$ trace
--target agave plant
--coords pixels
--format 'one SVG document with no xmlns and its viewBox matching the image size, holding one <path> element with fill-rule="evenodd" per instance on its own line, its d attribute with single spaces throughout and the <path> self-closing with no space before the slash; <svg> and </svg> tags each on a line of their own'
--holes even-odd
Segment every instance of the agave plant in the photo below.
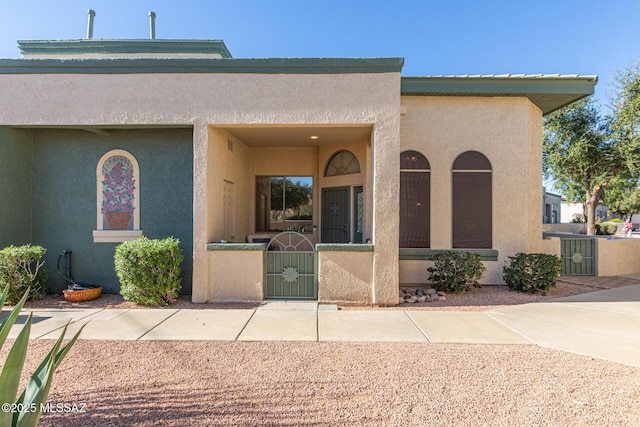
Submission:
<svg viewBox="0 0 640 427">
<path fill-rule="evenodd" d="M 62 342 L 66 332 L 66 325 L 60 337 L 30 378 L 25 388 L 16 400 L 21 375 L 25 360 L 33 314 L 30 314 L 27 321 L 14 342 L 7 356 L 0 375 L 0 403 L 2 407 L 0 414 L 0 426 L 37 426 L 41 413 L 41 405 L 45 405 L 54 373 L 79 336 L 82 327 L 66 345 L 62 346 Z M 0 325 L 0 349 L 1 349 L 28 296 L 29 289 L 22 298 Z M 0 307 L 3 307 L 9 290 L 7 285 L 0 297 Z"/>
</svg>

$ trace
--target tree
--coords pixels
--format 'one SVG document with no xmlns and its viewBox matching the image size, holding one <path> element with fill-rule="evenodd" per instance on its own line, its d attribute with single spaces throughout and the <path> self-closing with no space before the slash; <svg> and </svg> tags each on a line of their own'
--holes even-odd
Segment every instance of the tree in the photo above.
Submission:
<svg viewBox="0 0 640 427">
<path fill-rule="evenodd" d="M 603 201 L 608 207 L 610 211 L 616 212 L 620 217 L 630 216 L 636 213 L 640 212 L 640 187 L 637 179 L 626 180 L 614 179 L 607 187 L 604 194 Z"/>
<path fill-rule="evenodd" d="M 605 200 L 609 208 L 622 215 L 630 215 L 640 212 L 640 98 L 640 58 L 627 69 L 617 71 L 615 77 L 616 94 L 613 98 L 613 114 L 611 120 L 612 135 L 618 142 L 622 151 L 626 152 L 626 164 L 632 179 L 618 178 L 611 182 L 605 193 Z"/>
<path fill-rule="evenodd" d="M 543 163 L 543 170 L 546 178 L 552 178 L 563 192 L 568 191 L 578 185 L 584 192 L 587 209 L 587 234 L 595 236 L 595 209 L 607 184 L 625 169 L 617 144 L 609 138 L 610 132 L 606 124 L 601 120 L 594 102 L 591 98 L 586 98 L 545 117 L 545 129 Z"/>
<path fill-rule="evenodd" d="M 583 200 L 587 207 L 587 234 L 595 235 L 595 210 L 609 184 L 631 182 L 640 176 L 640 60 L 626 70 L 618 71 L 616 78 L 616 94 L 613 99 L 612 114 L 602 119 L 594 101 L 590 98 L 584 99 L 555 112 L 545 118 L 545 131 L 543 147 L 543 171 L 546 178 L 554 180 L 559 189 L 570 194 L 575 198 L 577 187 L 583 191 L 584 196 Z M 613 202 L 617 194 L 625 194 L 614 189 L 610 194 L 608 201 Z"/>
</svg>

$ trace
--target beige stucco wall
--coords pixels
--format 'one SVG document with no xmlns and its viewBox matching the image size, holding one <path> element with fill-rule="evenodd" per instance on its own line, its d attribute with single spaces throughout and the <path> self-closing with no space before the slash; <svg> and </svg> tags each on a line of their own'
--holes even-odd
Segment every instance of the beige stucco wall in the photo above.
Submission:
<svg viewBox="0 0 640 427">
<path fill-rule="evenodd" d="M 208 251 L 209 285 L 206 299 L 200 302 L 215 301 L 259 301 L 263 299 L 264 261 L 264 251 L 222 250 Z"/>
<path fill-rule="evenodd" d="M 217 242 L 224 239 L 241 243 L 246 241 L 246 237 L 251 231 L 249 225 L 251 204 L 248 196 L 254 191 L 255 182 L 247 172 L 251 164 L 251 150 L 243 143 L 234 138 L 227 132 L 221 129 L 208 127 L 208 149 L 207 198 L 208 203 L 207 214 L 207 236 L 208 242 Z M 234 192 L 234 204 L 232 224 L 233 231 L 230 236 L 224 236 L 224 219 L 225 214 L 222 204 L 224 193 L 224 181 L 233 182 Z M 228 149 L 228 140 L 233 141 L 233 150 Z"/>
<path fill-rule="evenodd" d="M 618 239 L 596 238 L 597 270 L 597 276 L 611 276 L 633 274 L 640 273 L 640 263 L 638 260 L 638 253 L 640 253 L 640 239 Z"/>
<path fill-rule="evenodd" d="M 85 128 L 93 127 L 186 125 L 194 128 L 194 234 L 193 301 L 204 302 L 212 292 L 209 285 L 210 279 L 206 243 L 220 238 L 219 194 L 221 182 L 229 175 L 240 188 L 251 188 L 251 179 L 238 178 L 233 170 L 236 165 L 246 166 L 251 156 L 244 151 L 225 164 L 226 135 L 217 129 L 237 125 L 355 125 L 372 127 L 371 152 L 366 157 L 376 159 L 367 184 L 373 196 L 368 202 L 373 209 L 369 228 L 375 231 L 374 241 L 381 246 L 374 254 L 374 302 L 390 303 L 397 299 L 398 277 L 398 177 L 400 114 L 400 72 L 387 73 L 313 74 L 199 74 L 6 74 L 0 75 L 0 125 L 19 126 L 69 126 Z M 238 233 L 245 234 L 246 224 L 250 224 L 252 210 L 249 206 L 246 218 L 239 218 Z M 245 204 L 239 202 L 236 212 L 242 212 Z"/>
<path fill-rule="evenodd" d="M 541 170 L 542 116 L 540 110 L 525 98 L 435 97 L 402 97 L 402 105 L 407 109 L 401 120 L 401 150 L 417 150 L 426 156 L 431 166 L 431 249 L 450 249 L 452 245 L 452 229 L 451 168 L 456 157 L 465 151 L 474 150 L 483 153 L 492 164 L 493 225 L 492 230 L 493 249 L 499 249 L 499 261 L 485 261 L 487 271 L 481 283 L 488 284 L 503 283 L 501 273 L 507 257 L 518 252 L 536 252 L 546 248 L 542 240 L 542 221 L 539 204 L 542 199 Z M 412 261 L 400 261 L 400 283 L 419 283 L 425 281 L 428 262 Z"/>
<path fill-rule="evenodd" d="M 318 251 L 318 298 L 320 302 L 335 303 L 344 303 L 366 305 L 373 303 L 373 264 L 374 252 L 332 251 Z M 397 296 L 395 303 L 397 305 Z"/>
</svg>

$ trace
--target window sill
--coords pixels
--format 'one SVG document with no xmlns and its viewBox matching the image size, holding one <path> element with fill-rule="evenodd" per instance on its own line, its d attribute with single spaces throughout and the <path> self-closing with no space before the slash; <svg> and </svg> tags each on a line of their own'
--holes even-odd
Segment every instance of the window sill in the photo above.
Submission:
<svg viewBox="0 0 640 427">
<path fill-rule="evenodd" d="M 143 236 L 143 230 L 93 230 L 93 243 L 120 243 L 126 241 L 135 239 Z"/>
<path fill-rule="evenodd" d="M 433 256 L 440 253 L 449 251 L 460 252 L 466 252 L 478 254 L 480 255 L 482 261 L 497 261 L 499 252 L 498 250 L 490 249 L 439 249 L 417 248 L 399 248 L 399 260 L 431 260 Z"/>
</svg>

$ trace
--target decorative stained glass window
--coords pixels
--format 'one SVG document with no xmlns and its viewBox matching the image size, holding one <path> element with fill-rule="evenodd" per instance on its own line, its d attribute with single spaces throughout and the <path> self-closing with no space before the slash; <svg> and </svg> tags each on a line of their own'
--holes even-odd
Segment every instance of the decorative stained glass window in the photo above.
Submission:
<svg viewBox="0 0 640 427">
<path fill-rule="evenodd" d="M 97 232 L 94 232 L 94 242 L 108 242 L 121 241 L 141 235 L 141 232 L 133 233 L 140 229 L 139 194 L 139 168 L 135 157 L 125 150 L 112 150 L 102 156 L 97 166 L 96 173 L 97 201 Z"/>
<path fill-rule="evenodd" d="M 360 165 L 355 155 L 351 152 L 347 150 L 343 150 L 336 153 L 329 162 L 325 170 L 325 177 L 352 174 L 360 172 Z"/>
</svg>

